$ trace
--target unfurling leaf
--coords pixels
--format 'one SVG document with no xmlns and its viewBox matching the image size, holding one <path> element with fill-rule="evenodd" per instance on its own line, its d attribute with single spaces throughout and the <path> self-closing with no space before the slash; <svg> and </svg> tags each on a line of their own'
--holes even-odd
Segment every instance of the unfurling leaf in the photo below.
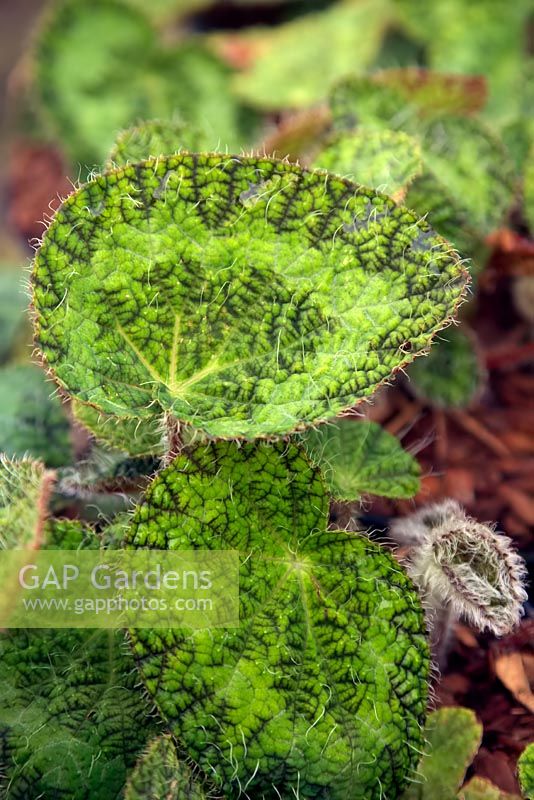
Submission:
<svg viewBox="0 0 534 800">
<path fill-rule="evenodd" d="M 510 539 L 469 517 L 454 500 L 448 500 L 418 510 L 410 516 L 395 520 L 391 527 L 391 535 L 399 541 L 412 544 L 406 566 L 410 575 L 428 598 L 431 605 L 439 608 L 448 603 L 453 613 L 464 618 L 475 627 L 481 630 L 487 629 L 498 635 L 505 635 L 520 621 L 523 604 L 527 597 L 523 584 L 525 575 L 524 563 L 513 548 Z"/>
<path fill-rule="evenodd" d="M 335 498 L 345 500 L 357 500 L 363 493 L 388 497 L 409 498 L 419 491 L 420 468 L 416 460 L 402 448 L 398 440 L 376 423 L 362 420 L 339 419 L 303 433 L 301 440 L 313 463 L 320 467 L 331 492 Z"/>
<path fill-rule="evenodd" d="M 429 345 L 434 334 L 446 325 L 463 296 L 467 275 L 452 250 L 422 219 L 384 196 L 341 179 L 268 159 L 186 154 L 149 161 L 100 176 L 70 196 L 55 216 L 36 258 L 33 277 L 37 343 L 60 385 L 80 399 L 115 417 L 151 418 L 166 412 L 216 437 L 282 434 L 334 416 L 368 396 L 397 369 Z"/>
<path fill-rule="evenodd" d="M 146 751 L 140 758 L 128 780 L 125 791 L 125 800 L 208 800 L 209 794 L 204 788 L 202 777 L 195 774 L 194 770 L 185 762 L 179 760 L 176 750 L 176 744 L 170 735 L 162 735 L 150 742 Z"/>
<path fill-rule="evenodd" d="M 455 800 L 457 791 L 463 782 L 466 771 L 479 749 L 482 737 L 482 726 L 477 720 L 474 712 L 468 708 L 442 708 L 429 714 L 425 729 L 425 737 L 427 741 L 426 752 L 421 761 L 414 781 L 404 795 L 402 800 Z"/>
<path fill-rule="evenodd" d="M 237 444 L 231 442 L 208 445 L 178 458 L 156 477 L 135 513 L 127 541 L 139 548 L 237 550 L 240 557 L 240 627 L 231 630 L 131 630 L 134 650 L 147 690 L 188 754 L 221 790 L 232 796 L 245 786 L 249 795 L 267 798 L 291 797 L 372 800 L 398 797 L 421 749 L 427 685 L 428 654 L 422 613 L 417 595 L 400 566 L 379 546 L 359 534 L 328 530 L 328 495 L 319 472 L 294 445 Z"/>
</svg>

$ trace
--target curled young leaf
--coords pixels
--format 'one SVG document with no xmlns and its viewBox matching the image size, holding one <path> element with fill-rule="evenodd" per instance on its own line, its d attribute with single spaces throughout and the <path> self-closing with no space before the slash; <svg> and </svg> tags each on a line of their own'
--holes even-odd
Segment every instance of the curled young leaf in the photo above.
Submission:
<svg viewBox="0 0 534 800">
<path fill-rule="evenodd" d="M 421 509 L 405 518 L 395 520 L 391 527 L 391 535 L 398 541 L 412 544 L 406 566 L 410 575 L 428 598 L 431 607 L 441 608 L 447 603 L 455 615 L 464 618 L 477 629 L 487 629 L 497 635 L 504 635 L 517 625 L 523 613 L 522 606 L 527 597 L 524 587 L 525 569 L 524 562 L 513 548 L 509 538 L 467 516 L 455 500 L 448 500 Z"/>
<path fill-rule="evenodd" d="M 357 500 L 363 493 L 388 497 L 409 498 L 416 494 L 419 489 L 420 468 L 416 460 L 402 448 L 398 440 L 376 423 L 364 420 L 339 419 L 303 433 L 301 440 L 313 463 L 319 466 L 334 497 L 343 500 Z"/>
<path fill-rule="evenodd" d="M 429 345 L 435 333 L 446 325 L 463 297 L 467 276 L 454 251 L 416 215 L 376 192 L 343 180 L 270 159 L 185 154 L 148 161 L 101 175 L 70 196 L 57 213 L 36 256 L 33 279 L 37 345 L 61 386 L 104 413 L 120 417 L 152 418 L 165 411 L 213 436 L 230 438 L 280 434 L 332 417 L 373 393 L 379 384 Z"/>
<path fill-rule="evenodd" d="M 240 558 L 240 627 L 232 629 L 190 630 L 132 630 L 133 647 L 148 692 L 193 761 L 208 774 L 218 788 L 232 796 L 246 788 L 250 796 L 270 798 L 298 796 L 304 800 L 328 795 L 331 800 L 397 798 L 417 761 L 426 703 L 428 655 L 423 618 L 417 594 L 402 569 L 383 548 L 358 534 L 327 530 L 329 498 L 320 474 L 294 445 L 222 443 L 200 447 L 186 457 L 181 455 L 156 477 L 135 513 L 126 541 L 138 548 L 236 550 Z"/>
</svg>

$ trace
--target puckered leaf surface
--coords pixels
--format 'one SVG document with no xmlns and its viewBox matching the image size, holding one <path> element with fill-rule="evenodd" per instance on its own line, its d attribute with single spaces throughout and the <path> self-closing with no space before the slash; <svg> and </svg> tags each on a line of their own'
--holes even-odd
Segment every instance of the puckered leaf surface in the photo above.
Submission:
<svg viewBox="0 0 534 800">
<path fill-rule="evenodd" d="M 482 727 L 472 710 L 464 708 L 442 708 L 428 715 L 425 731 L 427 742 L 426 754 L 422 759 L 419 766 L 417 779 L 405 793 L 403 800 L 455 800 L 458 789 L 462 783 L 467 769 L 477 752 L 481 742 Z"/>
<path fill-rule="evenodd" d="M 60 798 L 64 800 L 118 800 L 122 795 L 127 770 L 132 767 L 139 752 L 155 731 L 155 720 L 150 716 L 147 703 L 138 687 L 132 659 L 121 631 L 63 630 L 19 630 L 6 631 L 0 638 L 0 786 L 3 800 L 27 800 L 35 798 Z M 98 536 L 78 521 L 62 520 L 47 523 L 45 547 L 53 549 L 95 548 L 99 546 Z"/>
<path fill-rule="evenodd" d="M 374 188 L 391 196 L 397 196 L 399 192 L 403 193 L 415 177 L 423 171 L 419 142 L 401 131 L 368 131 L 364 129 L 350 134 L 339 134 L 328 143 L 314 162 L 315 166 L 349 178 L 363 185 Z"/>
<path fill-rule="evenodd" d="M 416 215 L 376 192 L 342 180 L 269 159 L 186 154 L 152 160 L 101 175 L 69 197 L 57 214 L 37 255 L 33 277 L 37 343 L 60 384 L 75 396 L 114 416 L 154 417 L 164 410 L 215 436 L 228 437 L 286 433 L 304 424 L 330 418 L 368 395 L 397 368 L 411 360 L 454 313 L 466 284 L 466 274 L 448 245 Z"/>
<path fill-rule="evenodd" d="M 30 364 L 16 364 L 3 367 L 0 371 L 0 451 L 11 457 L 21 457 L 27 453 L 43 460 L 49 467 L 59 467 L 72 461 L 72 445 L 67 415 L 60 399 L 53 395 L 55 388 L 54 384 L 46 379 L 42 369 Z"/>
<path fill-rule="evenodd" d="M 327 796 L 333 800 L 374 800 L 398 797 L 422 747 L 421 723 L 425 712 L 428 657 L 420 602 L 404 572 L 388 553 L 362 535 L 327 529 L 328 496 L 320 474 L 294 445 L 220 443 L 198 448 L 187 457 L 181 455 L 153 481 L 135 515 L 126 541 L 138 548 L 236 550 L 240 553 L 240 627 L 232 630 L 132 630 L 133 646 L 148 692 L 190 756 L 231 799 L 246 785 L 249 794 L 270 800 L 297 795 L 302 799 Z"/>
<path fill-rule="evenodd" d="M 184 762 L 179 760 L 176 750 L 176 744 L 170 735 L 162 735 L 151 741 L 146 752 L 141 756 L 128 780 L 125 792 L 125 800 L 155 800 L 161 798 L 167 800 L 206 800 L 208 794 L 202 784 L 202 779 L 194 774 L 191 768 Z"/>
<path fill-rule="evenodd" d="M 388 497 L 409 498 L 416 494 L 419 488 L 420 467 L 415 459 L 402 448 L 398 440 L 375 422 L 341 419 L 308 431 L 302 435 L 302 442 L 313 462 L 319 465 L 331 491 L 336 498 L 346 500 L 355 500 L 365 493 Z"/>
</svg>

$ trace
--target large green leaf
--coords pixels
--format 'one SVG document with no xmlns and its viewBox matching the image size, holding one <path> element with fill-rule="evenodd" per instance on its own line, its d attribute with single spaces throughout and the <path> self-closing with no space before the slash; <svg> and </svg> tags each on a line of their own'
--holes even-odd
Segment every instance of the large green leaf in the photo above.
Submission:
<svg viewBox="0 0 534 800">
<path fill-rule="evenodd" d="M 0 788 L 3 800 L 33 800 L 37 798 L 60 798 L 64 800 L 117 800 L 121 797 L 127 771 L 155 729 L 155 720 L 149 716 L 149 707 L 138 686 L 133 663 L 121 631 L 63 630 L 20 630 L 5 631 L 0 638 Z M 89 528 L 72 519 L 47 523 L 45 547 L 53 549 L 93 548 L 99 546 L 98 539 Z"/>
<path fill-rule="evenodd" d="M 352 2 L 337 3 L 325 11 L 307 15 L 277 28 L 262 30 L 258 47 L 259 55 L 248 70 L 234 79 L 237 93 L 253 106 L 271 110 L 289 107 L 304 107 L 325 98 L 332 82 L 349 72 L 363 70 L 369 67 L 378 53 L 383 34 L 388 24 L 390 7 L 389 0 L 352 0 Z"/>
<path fill-rule="evenodd" d="M 452 317 L 465 288 L 466 274 L 451 248 L 417 216 L 384 196 L 343 180 L 270 159 L 184 154 L 129 167 L 100 176 L 70 196 L 57 213 L 36 259 L 33 277 L 37 343 L 59 383 L 78 398 L 116 416 L 149 418 L 165 411 L 215 436 L 230 437 L 285 433 L 305 424 L 327 419 L 372 393 L 392 372 L 411 360 Z"/>
<path fill-rule="evenodd" d="M 422 170 L 422 163 L 419 145 L 415 139 L 399 131 L 364 130 L 346 134 L 337 134 L 323 149 L 314 162 L 314 166 L 342 175 L 363 185 L 371 187 L 392 196 L 404 195 L 406 188 Z"/>
<path fill-rule="evenodd" d="M 341 419 L 311 430 L 302 435 L 302 442 L 312 461 L 321 468 L 330 490 L 337 499 L 356 500 L 363 494 L 371 494 L 389 497 L 408 498 L 416 494 L 419 488 L 420 467 L 415 459 L 403 449 L 397 439 L 377 424 L 369 421 L 358 421 L 346 419 Z"/>
<path fill-rule="evenodd" d="M 10 549 L 40 546 L 43 535 L 43 528 L 47 510 L 47 505 L 54 479 L 54 473 L 46 471 L 42 463 L 26 459 L 12 461 L 0 455 L 0 549 Z"/>
<path fill-rule="evenodd" d="M 0 450 L 10 457 L 21 456 L 27 453 L 43 460 L 49 467 L 57 467 L 69 463 L 72 459 L 72 446 L 68 419 L 60 399 L 53 395 L 55 388 L 54 384 L 46 379 L 43 370 L 34 365 L 18 364 L 3 367 L 0 371 Z"/>
<path fill-rule="evenodd" d="M 373 800 L 398 797 L 422 745 L 421 723 L 425 712 L 428 669 L 428 656 L 420 602 L 404 572 L 388 553 L 365 537 L 343 531 L 328 531 L 328 495 L 318 470 L 311 467 L 299 449 L 286 443 L 242 445 L 228 442 L 206 446 L 178 458 L 155 479 L 135 513 L 127 541 L 141 548 L 235 550 L 240 553 L 240 627 L 232 630 L 132 630 L 134 651 L 149 694 L 193 760 L 232 798 L 245 786 L 250 795 L 272 800 L 283 797 Z"/>
<path fill-rule="evenodd" d="M 534 797 L 534 744 L 530 744 L 525 749 L 521 755 L 518 762 L 518 771 L 521 788 L 522 791 L 527 800 L 532 800 Z"/>
<path fill-rule="evenodd" d="M 125 800 L 173 800 L 205 800 L 209 797 L 208 789 L 204 789 L 201 778 L 197 777 L 188 764 L 177 759 L 176 744 L 170 735 L 162 735 L 151 741 L 146 752 L 141 756 L 128 780 L 125 792 Z"/>
<path fill-rule="evenodd" d="M 425 730 L 425 735 L 428 742 L 427 751 L 419 766 L 417 778 L 404 795 L 404 800 L 455 800 L 457 792 L 462 783 L 467 769 L 477 752 L 481 742 L 482 727 L 472 710 L 464 708 L 442 708 L 429 715 Z"/>
<path fill-rule="evenodd" d="M 43 110 L 72 157 L 86 165 L 100 165 L 111 148 L 117 132 L 142 118 L 169 117 L 177 113 L 189 123 L 198 124 L 210 134 L 210 146 L 238 148 L 243 144 L 241 111 L 230 94 L 228 68 L 204 47 L 199 39 L 184 41 L 173 48 L 163 46 L 142 14 L 116 0 L 59 0 L 51 9 L 38 41 L 36 56 L 36 77 Z"/>
</svg>

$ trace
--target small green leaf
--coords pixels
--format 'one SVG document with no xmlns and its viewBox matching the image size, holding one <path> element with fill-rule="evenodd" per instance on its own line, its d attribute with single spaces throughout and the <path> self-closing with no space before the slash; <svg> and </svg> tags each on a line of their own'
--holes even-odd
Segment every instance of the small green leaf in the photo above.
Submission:
<svg viewBox="0 0 534 800">
<path fill-rule="evenodd" d="M 478 354 L 475 348 L 472 335 L 467 335 L 462 329 L 450 326 L 435 344 L 426 359 L 419 359 L 407 370 L 411 388 L 416 394 L 436 407 L 441 408 L 467 407 L 479 392 L 484 379 L 484 371 Z"/>
<path fill-rule="evenodd" d="M 518 762 L 518 773 L 522 792 L 527 800 L 532 800 L 534 797 L 534 744 L 529 744 L 525 749 L 521 755 Z"/>
<path fill-rule="evenodd" d="M 402 448 L 397 439 L 374 422 L 340 419 L 316 429 L 311 429 L 302 435 L 302 442 L 312 461 L 320 467 L 327 483 L 335 498 L 345 500 L 357 500 L 363 493 L 388 497 L 409 498 L 416 494 L 419 489 L 420 468 L 416 460 Z"/>
<path fill-rule="evenodd" d="M 329 499 L 319 471 L 312 467 L 299 449 L 284 442 L 274 445 L 225 442 L 198 448 L 188 456 L 180 456 L 155 478 L 135 513 L 127 541 L 139 548 L 233 550 L 240 553 L 240 628 L 232 629 L 150 631 L 138 629 L 131 631 L 134 650 L 147 690 L 188 754 L 220 789 L 232 796 L 245 786 L 252 797 L 285 797 L 373 800 L 398 797 L 422 747 L 421 725 L 425 713 L 428 669 L 428 654 L 419 599 L 402 569 L 387 552 L 366 537 L 344 531 L 327 531 Z"/>
<path fill-rule="evenodd" d="M 27 323 L 27 317 L 25 313 L 28 305 L 28 299 L 23 290 L 21 282 L 21 273 L 17 270 L 3 268 L 0 274 L 0 364 L 8 360 L 13 353 L 18 339 Z"/>
<path fill-rule="evenodd" d="M 356 182 L 393 196 L 403 193 L 416 176 L 422 172 L 421 154 L 418 142 L 411 137 L 401 132 L 389 131 L 366 131 L 365 129 L 351 134 L 338 134 L 322 151 L 314 162 L 314 166 L 346 177 Z"/>
<path fill-rule="evenodd" d="M 142 161 L 155 156 L 172 155 L 184 150 L 201 151 L 208 147 L 208 135 L 197 130 L 190 125 L 180 121 L 173 121 L 151 120 L 132 128 L 127 129 L 119 135 L 108 157 L 107 165 L 108 169 Z"/>
<path fill-rule="evenodd" d="M 97 440 L 112 448 L 135 457 L 147 455 L 159 455 L 163 453 L 165 448 L 163 426 L 163 420 L 157 417 L 146 419 L 117 417 L 109 414 L 101 413 L 98 409 L 80 402 L 73 397 L 72 406 L 72 411 L 74 419 L 89 430 Z"/>
<path fill-rule="evenodd" d="M 532 0 L 517 0 L 511 5 L 505 0 L 492 0 L 490 8 L 486 0 L 451 0 L 429 4 L 421 0 L 396 0 L 396 9 L 401 21 L 410 33 L 415 34 L 425 47 L 426 63 L 435 70 L 445 70 L 466 75 L 485 75 L 489 85 L 489 100 L 486 113 L 492 120 L 509 118 L 517 113 L 520 95 L 522 73 L 525 62 L 528 58 L 525 40 L 529 17 L 532 12 Z"/>
<path fill-rule="evenodd" d="M 502 224 L 511 205 L 516 187 L 515 166 L 501 140 L 480 120 L 471 117 L 436 112 L 428 113 L 428 106 L 418 104 L 426 102 L 427 94 L 413 93 L 407 106 L 405 96 L 397 84 L 378 73 L 377 76 L 347 79 L 334 87 L 330 100 L 335 127 L 342 130 L 359 126 L 401 130 L 419 140 L 424 168 L 424 175 L 416 180 L 407 195 L 405 203 L 423 215 L 435 207 L 450 206 L 457 220 L 457 231 L 449 225 L 446 230 L 438 227 L 440 215 L 429 214 L 429 219 L 434 226 L 456 244 L 460 243 L 464 225 L 479 237 L 485 236 Z"/>
<path fill-rule="evenodd" d="M 26 459 L 11 461 L 0 455 L 0 549 L 16 549 L 24 547 L 38 547 L 41 543 L 48 502 L 54 479 L 54 473 L 46 471 L 42 463 Z"/>
<path fill-rule="evenodd" d="M 20 457 L 27 453 L 42 460 L 50 467 L 57 467 L 69 463 L 72 459 L 72 446 L 68 419 L 60 399 L 52 394 L 55 389 L 54 384 L 46 380 L 43 370 L 34 365 L 19 364 L 6 366 L 0 369 L 0 451 L 11 457 Z"/>
<path fill-rule="evenodd" d="M 404 795 L 403 800 L 453 800 L 462 783 L 467 769 L 479 749 L 483 729 L 472 710 L 464 708 L 442 708 L 428 715 L 425 733 L 428 742 L 427 753 L 421 760 L 416 778 Z"/>
<path fill-rule="evenodd" d="M 33 276 L 37 343 L 60 384 L 79 399 L 113 416 L 151 418 L 166 412 L 214 436 L 229 437 L 287 433 L 302 425 L 328 419 L 371 394 L 397 368 L 413 359 L 454 314 L 468 278 L 452 249 L 417 216 L 382 195 L 343 180 L 270 159 L 184 154 L 155 160 L 102 175 L 70 196 L 56 215 L 37 256 Z"/>
<path fill-rule="evenodd" d="M 390 6 L 387 0 L 360 0 L 356 2 L 335 4 L 326 11 L 310 14 L 274 29 L 261 31 L 260 54 L 249 70 L 235 78 L 234 83 L 237 93 L 254 107 L 271 110 L 283 108 L 302 108 L 325 98 L 332 83 L 348 72 L 364 70 L 370 66 L 379 50 L 383 34 L 388 24 Z"/>
<path fill-rule="evenodd" d="M 485 81 L 482 77 L 438 72 L 414 67 L 378 70 L 370 75 L 346 75 L 331 88 L 330 103 L 336 125 L 344 129 L 359 124 L 378 120 L 394 128 L 404 124 L 415 116 L 422 118 L 452 114 L 457 115 L 469 114 L 483 107 L 486 97 Z"/>
<path fill-rule="evenodd" d="M 486 779 L 478 776 L 476 776 L 463 786 L 458 795 L 458 800 L 521 800 L 520 796 L 510 794 L 502 790 L 494 785 Z"/>
<path fill-rule="evenodd" d="M 86 166 L 100 165 L 111 148 L 117 131 L 130 125 L 140 118 L 169 118 L 178 113 L 182 119 L 210 133 L 210 147 L 228 146 L 235 150 L 245 143 L 242 113 L 231 95 L 229 86 L 230 70 L 195 37 L 172 48 L 163 45 L 142 14 L 116 0 L 59 0 L 51 9 L 37 43 L 35 71 L 42 109 L 74 160 Z"/>
<path fill-rule="evenodd" d="M 140 758 L 128 780 L 125 791 L 125 800 L 182 800 L 208 800 L 208 791 L 203 788 L 202 781 L 185 762 L 179 760 L 176 751 L 176 745 L 171 736 L 167 735 L 162 735 L 150 742 L 146 751 Z"/>
</svg>

